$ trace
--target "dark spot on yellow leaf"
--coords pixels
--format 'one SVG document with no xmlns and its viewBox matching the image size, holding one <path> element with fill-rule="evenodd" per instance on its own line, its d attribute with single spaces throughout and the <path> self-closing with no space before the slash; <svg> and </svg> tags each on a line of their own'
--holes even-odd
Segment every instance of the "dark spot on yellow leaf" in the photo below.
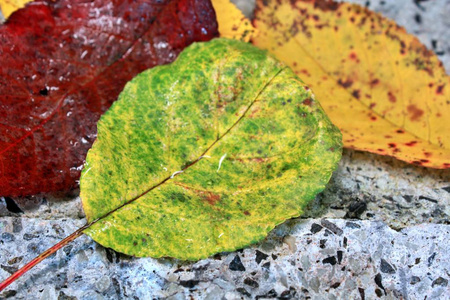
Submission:
<svg viewBox="0 0 450 300">
<path fill-rule="evenodd" d="M 405 131 L 401 129 L 400 129 L 395 132 L 401 134 L 405 133 Z"/>
<path fill-rule="evenodd" d="M 380 83 L 379 79 L 374 79 L 370 82 L 370 86 L 373 87 Z"/>
<path fill-rule="evenodd" d="M 389 148 L 396 148 L 396 144 L 394 143 L 390 143 L 388 144 Z"/>
<path fill-rule="evenodd" d="M 348 79 L 344 81 L 341 79 L 338 80 L 338 84 L 339 84 L 345 88 L 346 88 L 350 87 L 353 83 L 354 82 L 350 79 Z"/>
<path fill-rule="evenodd" d="M 359 90 L 355 90 L 352 92 L 352 96 L 356 98 L 356 99 L 360 99 L 360 91 Z"/>
<path fill-rule="evenodd" d="M 415 145 L 416 143 L 417 145 L 417 141 L 410 141 L 412 142 L 405 143 L 405 145 L 411 147 Z"/>
<path fill-rule="evenodd" d="M 357 53 L 352 52 L 351 54 L 350 52 L 349 58 L 353 60 L 357 60 L 358 58 L 356 54 Z"/>
<path fill-rule="evenodd" d="M 326 12 L 327 11 L 335 11 L 339 8 L 340 4 L 332 1 L 315 1 L 314 3 L 314 7 Z"/>
<path fill-rule="evenodd" d="M 375 107 L 376 105 L 376 103 L 372 102 L 369 107 L 371 109 Z"/>
<path fill-rule="evenodd" d="M 443 84 L 439 86 L 436 88 L 436 94 L 443 94 L 443 92 L 445 85 Z"/>
<path fill-rule="evenodd" d="M 389 139 L 393 137 L 389 135 L 385 135 L 385 138 Z"/>
<path fill-rule="evenodd" d="M 432 156 L 432 153 L 428 152 L 426 152 L 422 153 L 426 156 L 424 157 L 428 157 L 427 158 Z"/>
<path fill-rule="evenodd" d="M 244 211 L 244 215 L 248 215 L 246 216 L 250 215 L 250 212 L 246 211 Z"/>
<path fill-rule="evenodd" d="M 303 74 L 304 74 L 309 77 L 311 76 L 309 72 L 305 69 L 300 70 L 300 73 Z"/>
<path fill-rule="evenodd" d="M 397 102 L 396 101 L 396 98 L 394 94 L 393 93 L 389 91 L 387 94 L 388 96 L 389 101 L 393 103 Z"/>
<path fill-rule="evenodd" d="M 407 106 L 407 110 L 410 115 L 410 120 L 413 121 L 418 121 L 424 113 L 424 111 L 418 108 L 414 104 Z"/>
</svg>

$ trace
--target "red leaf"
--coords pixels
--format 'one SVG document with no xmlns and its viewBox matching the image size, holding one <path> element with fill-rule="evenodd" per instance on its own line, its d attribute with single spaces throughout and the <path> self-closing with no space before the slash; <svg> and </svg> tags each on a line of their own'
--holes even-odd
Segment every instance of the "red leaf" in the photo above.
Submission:
<svg viewBox="0 0 450 300">
<path fill-rule="evenodd" d="M 183 48 L 195 41 L 206 41 L 218 35 L 215 13 L 209 0 L 155 0 L 151 1 L 101 0 L 90 2 L 79 0 L 44 1 L 40 0 L 13 14 L 0 29 L 0 196 L 19 196 L 43 193 L 66 192 L 76 187 L 85 156 L 96 136 L 96 122 L 100 116 L 116 99 L 126 82 L 145 69 L 173 61 Z"/>
</svg>

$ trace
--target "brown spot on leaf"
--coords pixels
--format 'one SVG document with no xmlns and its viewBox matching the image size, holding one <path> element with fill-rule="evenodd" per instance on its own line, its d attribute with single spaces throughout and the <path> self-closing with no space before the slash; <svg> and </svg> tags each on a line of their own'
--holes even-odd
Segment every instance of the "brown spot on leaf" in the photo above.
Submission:
<svg viewBox="0 0 450 300">
<path fill-rule="evenodd" d="M 396 148 L 396 144 L 394 143 L 390 143 L 388 144 L 389 148 Z"/>
<path fill-rule="evenodd" d="M 429 158 L 430 156 L 431 158 L 432 154 L 433 153 L 427 152 L 422 153 L 426 156 L 425 157 Z"/>
<path fill-rule="evenodd" d="M 352 95 L 354 97 L 357 99 L 360 99 L 360 91 L 358 90 L 353 90 Z"/>
<path fill-rule="evenodd" d="M 349 87 L 353 84 L 353 80 L 349 79 L 348 79 L 344 81 L 341 79 L 339 79 L 338 82 L 338 84 L 344 87 L 344 88 L 348 88 Z"/>
<path fill-rule="evenodd" d="M 248 215 L 246 216 L 250 215 L 250 212 L 246 211 L 244 211 L 244 215 Z"/>
<path fill-rule="evenodd" d="M 219 194 L 217 194 L 210 192 L 204 192 L 204 194 L 202 196 L 203 199 L 207 201 L 210 205 L 215 205 L 220 199 L 221 198 Z"/>
<path fill-rule="evenodd" d="M 373 102 L 371 103 L 370 104 L 369 108 L 371 109 L 375 107 L 376 105 L 377 104 Z"/>
<path fill-rule="evenodd" d="M 407 106 L 407 111 L 409 112 L 410 116 L 410 120 L 413 121 L 418 121 L 424 113 L 424 111 L 418 108 L 414 104 Z"/>
<path fill-rule="evenodd" d="M 436 94 L 443 94 L 443 92 L 445 85 L 443 84 L 439 86 L 437 86 L 436 90 Z"/>
<path fill-rule="evenodd" d="M 304 74 L 309 77 L 312 75 L 307 71 L 309 70 L 303 69 L 301 70 L 300 71 L 301 74 Z"/>
<path fill-rule="evenodd" d="M 308 99 L 306 99 L 302 102 L 303 104 L 311 107 L 312 105 L 312 101 L 309 97 Z"/>
<path fill-rule="evenodd" d="M 211 205 L 215 205 L 221 198 L 220 194 L 217 194 L 210 191 L 202 190 L 195 189 L 191 187 L 178 182 L 175 182 L 173 183 L 187 190 L 189 190 L 193 192 L 199 196 L 202 199 L 206 201 Z"/>
<path fill-rule="evenodd" d="M 375 86 L 380 83 L 379 79 L 374 79 L 370 82 L 370 86 L 372 87 Z"/>
<path fill-rule="evenodd" d="M 410 141 L 412 142 L 405 143 L 405 145 L 411 147 L 415 145 L 416 143 L 417 145 L 417 141 Z"/>
<path fill-rule="evenodd" d="M 358 58 L 356 54 L 357 53 L 352 52 L 351 54 L 350 52 L 349 58 L 353 60 L 356 60 Z"/>
<path fill-rule="evenodd" d="M 385 135 L 385 138 L 389 139 L 393 137 L 389 135 Z"/>
<path fill-rule="evenodd" d="M 405 133 L 405 131 L 401 129 L 400 129 L 396 131 L 396 133 L 401 134 Z"/>
<path fill-rule="evenodd" d="M 333 1 L 315 1 L 314 3 L 314 7 L 321 10 L 325 12 L 330 11 L 335 11 L 339 8 L 340 4 Z"/>
<path fill-rule="evenodd" d="M 392 92 L 388 91 L 390 92 L 387 93 L 389 101 L 393 103 L 395 103 L 397 100 L 395 96 Z"/>
</svg>

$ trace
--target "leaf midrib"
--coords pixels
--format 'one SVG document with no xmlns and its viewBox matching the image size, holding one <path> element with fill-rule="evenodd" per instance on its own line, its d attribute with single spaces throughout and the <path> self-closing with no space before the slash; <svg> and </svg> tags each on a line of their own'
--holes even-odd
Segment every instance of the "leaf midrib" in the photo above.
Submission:
<svg viewBox="0 0 450 300">
<path fill-rule="evenodd" d="M 181 177 L 183 172 L 193 166 L 198 162 L 218 143 L 236 127 L 245 117 L 251 108 L 257 101 L 258 98 L 277 76 L 286 69 L 289 67 L 283 66 L 275 72 L 259 90 L 251 102 L 246 109 L 238 119 L 221 135 L 207 148 L 199 155 L 197 159 L 186 165 L 181 170 L 175 171 L 169 176 L 165 178 L 158 183 L 152 186 L 140 194 L 122 204 L 114 209 L 95 219 L 89 222 L 78 230 L 84 231 L 96 223 L 104 219 L 113 214 L 122 208 L 129 205 L 138 200 L 155 189 L 164 184 L 171 179 L 172 179 L 179 175 L 174 176 L 178 171 Z"/>
</svg>

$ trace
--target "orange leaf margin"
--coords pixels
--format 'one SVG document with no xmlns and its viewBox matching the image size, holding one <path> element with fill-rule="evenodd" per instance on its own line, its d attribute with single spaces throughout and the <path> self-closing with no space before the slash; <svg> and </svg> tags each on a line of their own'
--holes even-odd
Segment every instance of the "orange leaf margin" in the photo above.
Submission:
<svg viewBox="0 0 450 300">
<path fill-rule="evenodd" d="M 255 45 L 267 50 L 286 63 L 312 88 L 331 120 L 342 130 L 345 147 L 392 156 L 413 164 L 434 168 L 450 168 L 450 79 L 437 57 L 414 37 L 392 21 L 359 5 L 321 0 L 258 0 L 254 23 L 260 34 L 252 40 Z"/>
</svg>

